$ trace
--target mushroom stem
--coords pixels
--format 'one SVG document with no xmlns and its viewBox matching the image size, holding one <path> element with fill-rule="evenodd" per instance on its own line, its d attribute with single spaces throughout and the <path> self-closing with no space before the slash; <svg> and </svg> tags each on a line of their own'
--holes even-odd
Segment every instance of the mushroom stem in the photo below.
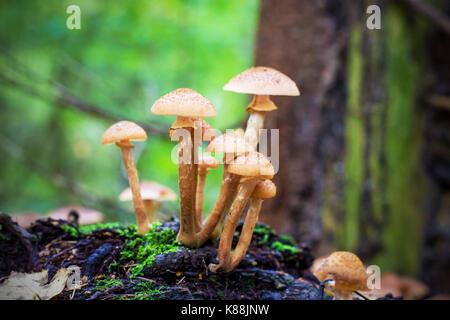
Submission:
<svg viewBox="0 0 450 320">
<path fill-rule="evenodd" d="M 217 228 L 221 229 L 223 221 L 236 195 L 240 179 L 240 176 L 229 173 L 227 169 L 228 165 L 224 163 L 224 171 L 223 176 L 222 183 L 219 195 L 214 207 L 208 216 L 201 230 L 198 234 L 198 246 L 200 246 L 206 242 L 210 238 L 215 237 L 221 232 Z"/>
<path fill-rule="evenodd" d="M 190 136 L 186 137 L 181 135 L 178 142 L 179 150 L 179 180 L 180 202 L 180 229 L 176 240 L 178 240 L 188 247 L 197 247 L 196 226 L 196 222 L 195 209 L 198 167 L 197 161 L 195 161 L 194 146 L 194 132 L 193 128 L 182 128 L 190 131 Z M 190 153 L 188 155 L 184 154 L 186 152 Z"/>
<path fill-rule="evenodd" d="M 219 246 L 218 253 L 219 264 L 210 264 L 209 268 L 211 271 L 216 272 L 226 270 L 230 270 L 228 267 L 230 263 L 230 253 L 232 244 L 233 236 L 242 212 L 256 185 L 259 179 L 248 179 L 240 184 L 238 192 L 236 197 L 233 203 L 228 217 L 225 224 L 221 237 Z"/>
<path fill-rule="evenodd" d="M 203 208 L 204 190 L 206 178 L 207 173 L 208 173 L 207 169 L 199 169 L 198 172 L 199 179 L 197 187 L 196 198 L 196 230 L 198 233 L 201 229 L 202 225 L 202 212 Z"/>
<path fill-rule="evenodd" d="M 138 175 L 135 164 L 133 158 L 131 150 L 134 146 L 130 143 L 126 144 L 122 144 L 116 143 L 120 148 L 122 152 L 124 163 L 127 173 L 132 194 L 134 209 L 136 214 L 138 231 L 139 235 L 143 235 L 149 231 L 149 222 L 146 215 L 140 191 L 140 187 Z"/>
<path fill-rule="evenodd" d="M 157 201 L 146 199 L 148 200 L 143 200 L 145 212 L 147 217 L 148 222 L 151 223 L 155 222 L 156 220 L 155 211 L 160 207 L 160 203 L 157 202 Z"/>
<path fill-rule="evenodd" d="M 264 127 L 264 123 L 266 111 L 255 111 L 258 110 L 263 110 L 264 105 L 268 110 L 273 110 L 273 108 L 277 109 L 270 99 L 268 95 L 254 95 L 253 99 L 247 108 L 250 113 L 250 115 L 248 119 L 244 137 L 247 142 L 256 150 L 258 143 L 259 143 L 260 131 Z"/>
<path fill-rule="evenodd" d="M 245 220 L 238 243 L 230 258 L 230 262 L 225 271 L 229 271 L 235 268 L 241 261 L 245 255 L 251 242 L 252 237 L 255 225 L 257 223 L 263 200 L 261 199 L 252 198 L 250 203 L 250 207 Z"/>
</svg>

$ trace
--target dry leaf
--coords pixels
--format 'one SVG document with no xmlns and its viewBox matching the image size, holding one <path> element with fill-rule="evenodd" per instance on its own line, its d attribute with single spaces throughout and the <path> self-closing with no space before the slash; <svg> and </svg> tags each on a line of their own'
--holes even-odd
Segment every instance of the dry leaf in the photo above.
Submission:
<svg viewBox="0 0 450 320">
<path fill-rule="evenodd" d="M 12 272 L 8 278 L 0 285 L 0 300 L 49 300 L 62 292 L 66 285 L 66 282 L 69 276 L 68 272 L 65 268 L 61 268 L 55 275 L 50 283 L 47 284 L 48 280 L 48 270 L 44 270 L 40 272 L 28 274 L 26 273 Z"/>
</svg>

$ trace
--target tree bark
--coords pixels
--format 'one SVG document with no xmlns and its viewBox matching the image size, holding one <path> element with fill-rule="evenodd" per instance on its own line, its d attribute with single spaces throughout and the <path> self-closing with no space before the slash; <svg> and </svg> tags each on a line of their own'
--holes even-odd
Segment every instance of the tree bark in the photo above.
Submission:
<svg viewBox="0 0 450 320">
<path fill-rule="evenodd" d="M 273 67 L 290 76 L 298 85 L 301 93 L 301 97 L 272 97 L 279 110 L 267 114 L 266 128 L 279 129 L 280 163 L 279 171 L 274 179 L 277 186 L 277 197 L 264 202 L 261 219 L 279 232 L 292 234 L 304 240 L 315 242 L 320 239 L 321 223 L 319 208 L 321 170 L 317 150 L 322 122 L 321 107 L 324 103 L 326 94 L 335 80 L 339 53 L 342 43 L 342 32 L 339 17 L 330 15 L 330 7 L 333 1 L 263 0 L 261 4 L 260 23 L 257 42 L 256 65 Z M 336 7 L 337 13 L 341 9 Z"/>
</svg>

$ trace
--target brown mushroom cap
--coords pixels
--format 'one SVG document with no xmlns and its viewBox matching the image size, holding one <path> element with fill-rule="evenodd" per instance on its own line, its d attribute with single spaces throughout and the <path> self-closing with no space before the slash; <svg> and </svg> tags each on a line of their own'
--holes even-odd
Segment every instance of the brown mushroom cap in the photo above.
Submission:
<svg viewBox="0 0 450 320">
<path fill-rule="evenodd" d="M 22 212 L 20 213 L 16 213 L 11 215 L 11 219 L 22 227 L 26 228 L 30 227 L 32 223 L 33 223 L 37 220 L 43 217 L 43 216 L 36 212 Z"/>
<path fill-rule="evenodd" d="M 69 219 L 69 213 L 72 211 L 76 211 L 79 215 L 78 219 L 78 223 L 81 225 L 99 223 L 103 221 L 103 213 L 100 212 L 94 209 L 88 208 L 82 206 L 76 205 L 71 206 L 65 206 L 54 210 L 47 214 L 50 218 L 56 219 L 67 220 Z"/>
<path fill-rule="evenodd" d="M 207 154 L 200 154 L 198 158 L 199 161 L 198 166 L 199 169 L 213 169 L 218 168 L 219 164 L 217 160 L 213 157 Z"/>
<path fill-rule="evenodd" d="M 368 276 L 365 267 L 359 258 L 354 253 L 343 251 L 339 251 L 333 253 L 327 257 L 314 273 L 317 278 L 321 281 L 328 279 L 333 279 L 335 283 L 334 289 L 345 291 L 368 290 L 367 283 Z"/>
<path fill-rule="evenodd" d="M 275 185 L 271 180 L 267 179 L 258 183 L 253 191 L 252 195 L 251 196 L 252 198 L 261 199 L 268 199 L 272 198 L 276 195 L 276 191 L 277 189 Z"/>
<path fill-rule="evenodd" d="M 202 95 L 191 89 L 183 88 L 179 88 L 163 96 L 156 101 L 151 108 L 151 113 L 159 115 L 173 115 L 192 118 L 203 117 L 216 117 L 216 111 L 213 105 Z"/>
<path fill-rule="evenodd" d="M 274 173 L 274 169 L 272 165 L 268 159 L 262 154 L 258 152 L 253 151 L 239 156 L 230 163 L 227 170 L 231 173 L 238 175 L 250 177 L 260 177 L 269 178 L 273 177 Z"/>
<path fill-rule="evenodd" d="M 107 129 L 104 133 L 102 137 L 102 144 L 106 145 L 120 142 L 121 141 L 143 141 L 147 139 L 147 135 L 143 128 L 133 122 L 127 121 L 121 121 L 114 124 Z"/>
<path fill-rule="evenodd" d="M 209 143 L 205 150 L 206 152 L 225 153 L 241 153 L 248 152 L 253 150 L 252 146 L 247 143 L 244 138 L 233 133 L 226 133 L 217 137 Z"/>
<path fill-rule="evenodd" d="M 158 183 L 151 181 L 143 181 L 140 183 L 141 195 L 142 199 L 145 200 L 168 201 L 177 201 L 177 194 L 171 189 Z M 124 190 L 122 192 L 119 196 L 119 201 L 129 201 L 133 200 L 130 186 Z"/>
<path fill-rule="evenodd" d="M 261 67 L 255 67 L 248 69 L 234 77 L 223 87 L 223 90 L 244 93 L 260 95 L 277 95 L 298 96 L 300 93 L 294 81 L 284 74 L 277 70 L 272 68 L 259 66 Z"/>
</svg>

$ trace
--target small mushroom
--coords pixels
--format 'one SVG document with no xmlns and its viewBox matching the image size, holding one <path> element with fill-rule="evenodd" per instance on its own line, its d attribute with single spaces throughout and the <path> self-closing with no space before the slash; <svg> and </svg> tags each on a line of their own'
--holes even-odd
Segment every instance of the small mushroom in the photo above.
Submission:
<svg viewBox="0 0 450 320">
<path fill-rule="evenodd" d="M 48 213 L 47 216 L 53 219 L 57 219 L 71 221 L 72 219 L 76 220 L 77 224 L 84 225 L 93 224 L 103 222 L 104 216 L 100 211 L 91 208 L 87 208 L 79 205 L 72 205 L 70 206 L 66 206 L 55 209 Z"/>
<path fill-rule="evenodd" d="M 195 120 L 199 118 L 216 116 L 216 111 L 213 105 L 204 97 L 193 90 L 184 88 L 180 88 L 169 93 L 158 99 L 151 108 L 151 113 L 159 115 L 177 115 L 176 121 L 171 125 L 171 130 L 183 129 L 190 133 L 186 136 L 181 131 L 178 142 L 179 152 L 179 161 L 178 165 L 179 175 L 180 205 L 180 228 L 177 239 L 185 245 L 189 247 L 197 247 L 196 222 L 196 197 L 198 166 L 197 152 L 199 145 L 194 136 Z"/>
<path fill-rule="evenodd" d="M 197 187 L 196 198 L 197 196 L 196 203 L 196 210 L 197 224 L 198 228 L 197 231 L 200 231 L 202 224 L 202 215 L 203 205 L 204 191 L 206 176 L 209 170 L 218 168 L 218 161 L 213 157 L 206 154 L 202 154 L 199 156 L 198 169 L 198 173 L 199 179 Z"/>
<path fill-rule="evenodd" d="M 250 113 L 245 134 L 245 138 L 252 146 L 255 151 L 259 141 L 260 130 L 263 126 L 266 113 L 277 109 L 274 103 L 270 100 L 269 95 L 274 95 L 297 96 L 301 93 L 294 82 L 289 77 L 275 69 L 266 67 L 253 67 L 232 78 L 223 88 L 223 90 L 243 93 L 254 94 L 253 99 L 247 108 Z"/>
<path fill-rule="evenodd" d="M 367 283 L 368 277 L 365 267 L 359 258 L 354 253 L 343 251 L 337 251 L 328 256 L 313 274 L 322 282 L 328 281 L 329 287 L 334 293 L 335 300 L 351 300 L 351 293 L 358 290 L 363 291 L 368 291 Z"/>
<path fill-rule="evenodd" d="M 251 242 L 254 228 L 258 220 L 262 204 L 265 199 L 273 198 L 276 194 L 276 186 L 271 180 L 268 179 L 258 182 L 250 198 L 250 205 L 239 239 L 238 243 L 230 257 L 230 262 L 224 271 L 229 271 L 235 268 L 241 261 L 245 255 Z"/>
<path fill-rule="evenodd" d="M 251 196 L 258 182 L 267 179 L 271 179 L 274 174 L 274 169 L 271 163 L 265 156 L 257 152 L 251 152 L 239 156 L 229 164 L 228 169 L 230 173 L 241 176 L 238 192 L 230 210 L 230 212 L 221 235 L 218 253 L 219 264 L 215 265 L 211 264 L 209 268 L 212 272 L 223 271 L 230 271 L 230 254 L 232 243 L 234 233 L 243 210 L 248 200 Z"/>
<path fill-rule="evenodd" d="M 198 236 L 198 245 L 200 246 L 210 238 L 214 239 L 220 234 L 226 214 L 230 208 L 232 203 L 235 198 L 241 176 L 230 173 L 228 169 L 228 163 L 235 159 L 235 153 L 244 153 L 252 150 L 252 148 L 249 144 L 245 142 L 244 138 L 233 134 L 234 133 L 227 133 L 217 137 L 209 143 L 205 150 L 206 152 L 223 153 L 224 155 L 224 168 L 222 182 L 218 198 L 212 210 L 208 216 Z"/>
<path fill-rule="evenodd" d="M 140 191 L 138 175 L 131 151 L 135 146 L 129 141 L 145 141 L 147 137 L 146 133 L 141 127 L 134 123 L 129 121 L 121 121 L 114 124 L 105 131 L 102 137 L 102 144 L 107 145 L 115 143 L 121 150 L 133 197 L 133 202 L 137 220 L 138 233 L 142 235 L 149 231 L 149 223 L 147 219 Z"/>
<path fill-rule="evenodd" d="M 11 219 L 19 225 L 24 228 L 27 228 L 31 226 L 34 222 L 43 217 L 39 213 L 30 211 L 31 212 L 24 212 L 11 214 Z"/>
<path fill-rule="evenodd" d="M 145 213 L 150 224 L 156 220 L 155 213 L 157 209 L 161 206 L 161 201 L 177 201 L 177 194 L 171 189 L 160 184 L 156 182 L 150 181 L 142 181 L 140 184 L 140 190 L 143 201 Z M 122 192 L 119 196 L 119 201 L 128 201 L 132 200 L 132 194 L 131 189 L 129 187 L 122 191 Z"/>
</svg>

